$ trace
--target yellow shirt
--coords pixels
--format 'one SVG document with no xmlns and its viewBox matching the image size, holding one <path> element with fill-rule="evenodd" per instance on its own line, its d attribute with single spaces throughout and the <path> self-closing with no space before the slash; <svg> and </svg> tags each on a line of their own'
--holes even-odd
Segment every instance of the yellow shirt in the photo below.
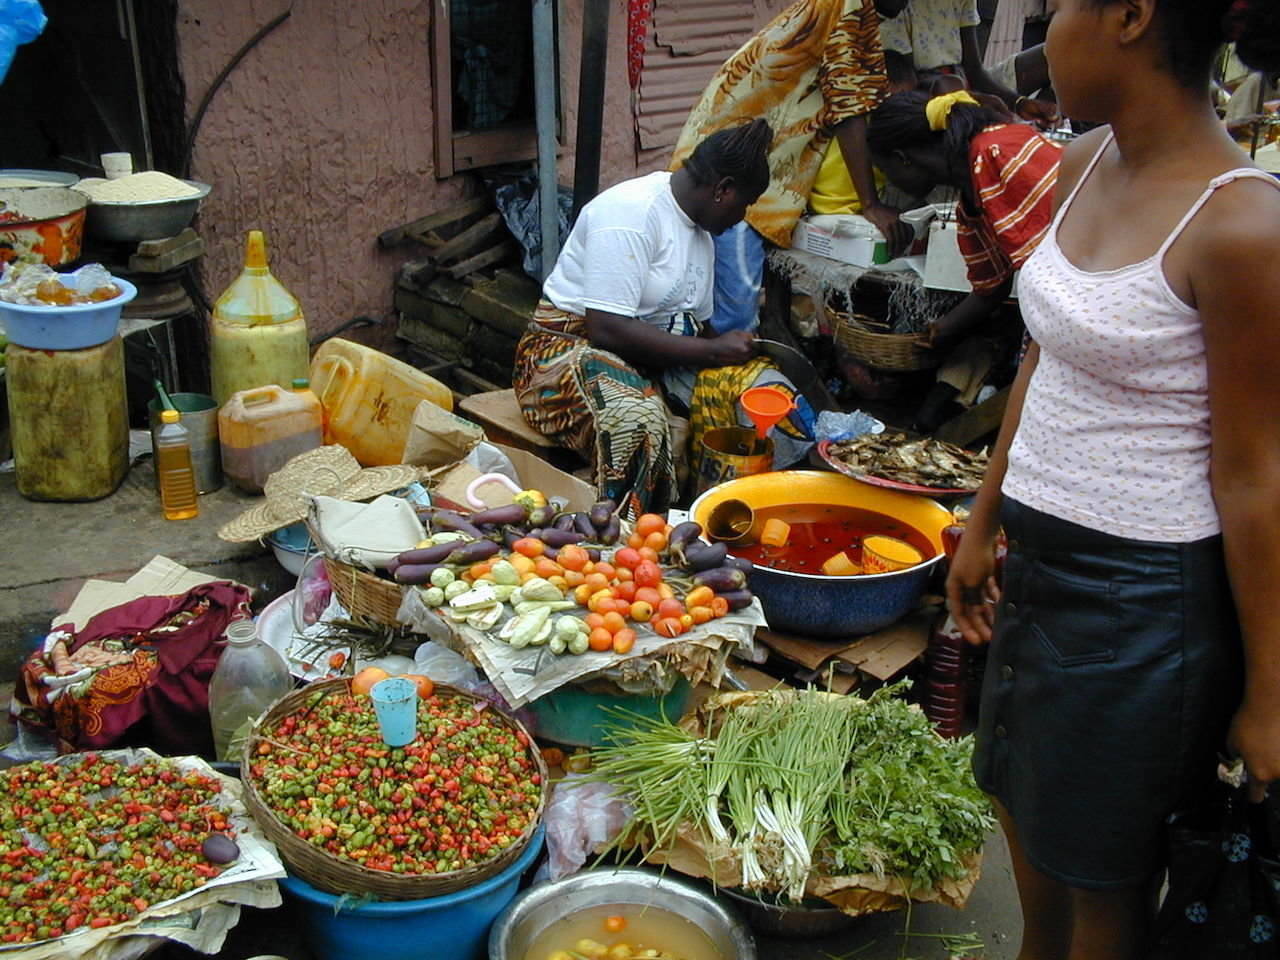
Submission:
<svg viewBox="0 0 1280 960">
<path fill-rule="evenodd" d="M 872 0 L 797 0 L 738 50 L 720 68 L 689 115 L 672 157 L 671 170 L 678 169 L 705 136 L 757 117 L 765 117 L 775 133 L 769 156 L 771 179 L 768 189 L 748 211 L 745 220 L 769 241 L 787 248 L 795 222 L 804 212 L 835 127 L 841 120 L 869 113 L 889 95 L 879 34 L 879 19 Z"/>
<path fill-rule="evenodd" d="M 837 140 L 833 138 L 829 143 L 809 198 L 809 207 L 815 214 L 857 214 L 861 212 L 863 205 L 852 180 Z M 877 191 L 882 191 L 887 181 L 878 168 L 872 168 Z"/>
</svg>

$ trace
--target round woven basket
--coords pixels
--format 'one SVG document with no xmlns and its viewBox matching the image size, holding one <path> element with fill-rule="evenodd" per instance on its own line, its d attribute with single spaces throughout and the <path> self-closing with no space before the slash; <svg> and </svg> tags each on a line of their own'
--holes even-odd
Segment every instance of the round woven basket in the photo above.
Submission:
<svg viewBox="0 0 1280 960">
<path fill-rule="evenodd" d="M 493 859 L 478 865 L 447 873 L 410 875 L 371 869 L 335 856 L 299 838 L 263 803 L 250 769 L 262 739 L 262 732 L 293 712 L 311 709 L 317 696 L 350 688 L 348 678 L 337 678 L 301 687 L 278 700 L 258 722 L 246 745 L 240 767 L 246 806 L 265 835 L 276 845 L 290 872 L 323 892 L 334 894 L 368 895 L 387 901 L 415 900 L 446 895 L 474 885 L 498 873 L 516 861 L 532 839 L 545 809 L 548 772 L 545 762 L 521 722 L 495 709 L 493 714 L 514 731 L 529 738 L 529 750 L 542 784 L 538 807 L 521 836 Z M 437 684 L 434 696 L 455 697 L 478 703 L 484 702 L 480 697 L 449 685 Z"/>
<path fill-rule="evenodd" d="M 928 348 L 926 339 L 919 334 L 896 334 L 875 332 L 859 321 L 857 315 L 834 310 L 834 330 L 836 342 L 850 355 L 869 367 L 889 371 L 916 371 L 934 368 L 942 362 L 938 352 Z"/>
<path fill-rule="evenodd" d="M 397 613 L 403 598 L 404 585 L 371 574 L 366 571 L 325 555 L 324 560 L 325 570 L 331 585 L 343 607 L 351 614 L 369 619 L 387 626 L 398 626 Z"/>
</svg>

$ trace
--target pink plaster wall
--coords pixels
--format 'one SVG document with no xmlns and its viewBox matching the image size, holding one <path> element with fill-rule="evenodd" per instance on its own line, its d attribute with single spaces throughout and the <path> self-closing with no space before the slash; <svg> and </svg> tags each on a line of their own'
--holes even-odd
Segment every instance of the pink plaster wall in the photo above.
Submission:
<svg viewBox="0 0 1280 960">
<path fill-rule="evenodd" d="M 390 317 L 394 271 L 414 254 L 408 250 L 380 252 L 374 241 L 380 231 L 439 209 L 475 191 L 475 179 L 464 174 L 443 181 L 435 179 L 429 43 L 431 4 L 415 0 L 294 0 L 292 16 L 244 59 L 219 90 L 203 120 L 194 151 L 192 176 L 213 185 L 197 224 L 209 249 L 203 264 L 206 292 L 214 298 L 239 271 L 245 231 L 256 228 L 266 231 L 273 272 L 301 301 L 314 337 L 356 315 Z M 191 115 L 213 79 L 242 44 L 285 6 L 287 0 L 184 0 L 179 9 L 180 56 Z M 601 187 L 664 166 L 666 157 L 648 157 L 637 167 L 626 67 L 626 1 L 612 0 Z M 558 168 L 561 183 L 572 183 L 583 0 L 560 0 L 561 81 L 566 139 Z M 742 5 L 758 26 L 781 7 L 782 0 L 753 0 Z"/>
</svg>

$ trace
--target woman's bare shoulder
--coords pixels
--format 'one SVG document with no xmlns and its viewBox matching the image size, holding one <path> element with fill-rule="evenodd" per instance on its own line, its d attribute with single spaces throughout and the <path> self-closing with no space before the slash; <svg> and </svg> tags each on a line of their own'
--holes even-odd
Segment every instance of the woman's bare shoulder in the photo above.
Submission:
<svg viewBox="0 0 1280 960">
<path fill-rule="evenodd" d="M 1110 135 L 1110 126 L 1102 126 L 1089 131 L 1072 141 L 1064 150 L 1060 161 L 1055 196 L 1055 210 L 1065 198 L 1078 183 L 1092 159 L 1102 147 Z"/>
</svg>

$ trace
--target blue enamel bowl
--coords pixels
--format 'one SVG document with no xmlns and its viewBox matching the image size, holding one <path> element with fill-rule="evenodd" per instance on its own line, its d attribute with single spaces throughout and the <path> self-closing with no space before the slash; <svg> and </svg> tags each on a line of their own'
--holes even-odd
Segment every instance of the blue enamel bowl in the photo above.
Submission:
<svg viewBox="0 0 1280 960">
<path fill-rule="evenodd" d="M 944 560 L 941 531 L 953 522 L 951 512 L 930 498 L 875 487 L 836 473 L 817 471 L 777 471 L 734 479 L 704 492 L 690 507 L 690 517 L 705 528 L 712 511 L 724 500 L 743 500 L 755 510 L 798 504 L 814 504 L 856 508 L 880 513 L 913 527 L 928 540 L 933 554 L 919 565 L 888 573 L 838 577 L 785 571 L 757 565 L 749 577 L 749 586 L 760 600 L 771 630 L 808 637 L 842 639 L 873 632 L 899 620 L 916 607 L 936 566 Z"/>
</svg>

